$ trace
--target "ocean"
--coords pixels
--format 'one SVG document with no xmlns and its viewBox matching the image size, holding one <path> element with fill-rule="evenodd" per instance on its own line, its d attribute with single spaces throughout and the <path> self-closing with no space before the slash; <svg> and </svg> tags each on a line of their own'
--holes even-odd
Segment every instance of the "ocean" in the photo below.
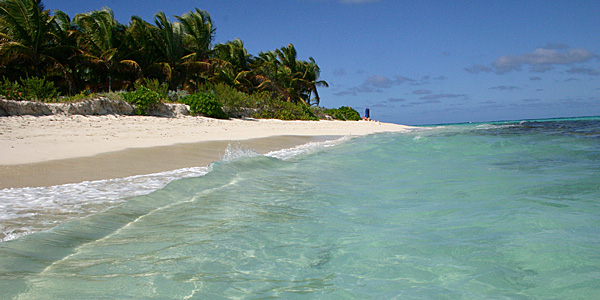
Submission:
<svg viewBox="0 0 600 300">
<path fill-rule="evenodd" d="M 211 165 L 143 176 L 49 187 L 0 190 L 0 299 L 474 299 L 595 299 L 600 293 L 600 118 L 565 119 L 446 125 L 422 127 L 403 133 L 376 134 L 311 144 L 261 155 L 240 146 L 230 145 L 223 160 Z"/>
</svg>

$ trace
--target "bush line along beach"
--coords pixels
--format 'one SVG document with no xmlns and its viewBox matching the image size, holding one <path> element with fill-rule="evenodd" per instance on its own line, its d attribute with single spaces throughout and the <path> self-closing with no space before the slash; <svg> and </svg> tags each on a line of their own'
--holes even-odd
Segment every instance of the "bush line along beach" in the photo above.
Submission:
<svg viewBox="0 0 600 300">
<path fill-rule="evenodd" d="M 0 3 L 0 26 L 2 30 L 0 50 L 1 68 L 0 95 L 11 100 L 31 100 L 47 102 L 69 102 L 105 97 L 114 100 L 122 100 L 135 105 L 134 114 L 145 115 L 162 103 L 183 103 L 189 105 L 191 114 L 219 118 L 237 117 L 274 118 L 285 120 L 316 120 L 328 117 L 344 120 L 357 120 L 361 117 L 355 110 L 348 107 L 327 110 L 318 106 L 321 101 L 316 87 L 328 87 L 327 82 L 319 79 L 320 69 L 314 59 L 300 60 L 293 44 L 255 55 L 249 54 L 240 39 L 213 45 L 216 29 L 208 12 L 197 8 L 172 20 L 162 12 L 157 12 L 152 23 L 133 15 L 128 25 L 119 23 L 110 8 L 81 13 L 72 17 L 59 10 L 47 10 L 40 0 L 7 0 Z"/>
</svg>

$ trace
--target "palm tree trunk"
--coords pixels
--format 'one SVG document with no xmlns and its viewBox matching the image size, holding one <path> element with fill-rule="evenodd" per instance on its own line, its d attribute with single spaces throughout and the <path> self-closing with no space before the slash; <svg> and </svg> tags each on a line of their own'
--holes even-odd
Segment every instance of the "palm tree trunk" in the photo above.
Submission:
<svg viewBox="0 0 600 300">
<path fill-rule="evenodd" d="M 108 87 L 109 93 L 112 92 L 112 70 L 113 72 L 112 64 L 109 64 L 108 69 Z"/>
</svg>

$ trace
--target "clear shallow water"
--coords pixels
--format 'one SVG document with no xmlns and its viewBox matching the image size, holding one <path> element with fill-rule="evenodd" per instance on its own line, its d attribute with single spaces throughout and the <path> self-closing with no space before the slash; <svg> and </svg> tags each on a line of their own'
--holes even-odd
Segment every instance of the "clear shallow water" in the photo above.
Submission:
<svg viewBox="0 0 600 300">
<path fill-rule="evenodd" d="M 450 126 L 422 129 L 402 134 L 380 134 L 351 140 L 334 147 L 310 146 L 308 151 L 298 149 L 266 157 L 238 151 L 234 158 L 213 165 L 203 176 L 176 180 L 152 193 L 98 205 L 105 207 L 82 219 L 74 218 L 51 229 L 0 243 L 0 298 L 36 299 L 47 298 L 267 299 L 593 299 L 600 291 L 600 120 L 594 119 Z"/>
</svg>

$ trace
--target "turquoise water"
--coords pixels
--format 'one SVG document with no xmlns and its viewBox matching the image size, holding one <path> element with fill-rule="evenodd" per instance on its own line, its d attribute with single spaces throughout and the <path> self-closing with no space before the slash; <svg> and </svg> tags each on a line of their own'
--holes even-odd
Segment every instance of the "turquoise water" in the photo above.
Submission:
<svg viewBox="0 0 600 300">
<path fill-rule="evenodd" d="M 285 160 L 253 155 L 213 165 L 206 175 L 176 180 L 148 195 L 131 197 L 88 216 L 62 223 L 50 230 L 35 232 L 0 244 L 0 298 L 35 299 L 352 299 L 594 299 L 600 291 L 600 118 L 575 120 L 442 126 L 397 134 L 381 134 L 352 139 L 333 147 L 318 147 Z"/>
</svg>

